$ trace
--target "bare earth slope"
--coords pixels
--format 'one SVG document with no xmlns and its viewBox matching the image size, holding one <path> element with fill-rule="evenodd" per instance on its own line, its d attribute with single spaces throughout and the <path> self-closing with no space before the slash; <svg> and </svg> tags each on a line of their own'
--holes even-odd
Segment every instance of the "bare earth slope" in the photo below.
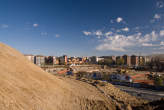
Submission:
<svg viewBox="0 0 164 110">
<path fill-rule="evenodd" d="M 71 80 L 68 82 L 61 79 L 55 76 L 53 76 L 45 72 L 41 69 L 28 61 L 23 55 L 14 49 L 1 43 L 0 46 L 0 110 L 110 110 L 114 110 L 115 106 L 111 104 L 107 98 L 94 87 L 88 84 L 78 81 L 71 81 Z"/>
</svg>

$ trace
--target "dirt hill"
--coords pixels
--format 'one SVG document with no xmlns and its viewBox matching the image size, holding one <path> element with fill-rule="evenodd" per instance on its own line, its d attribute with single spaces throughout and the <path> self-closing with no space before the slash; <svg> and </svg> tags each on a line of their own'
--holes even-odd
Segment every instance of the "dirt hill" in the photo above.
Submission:
<svg viewBox="0 0 164 110">
<path fill-rule="evenodd" d="M 89 84 L 83 82 L 77 81 L 72 80 L 66 81 L 50 74 L 45 72 L 41 69 L 30 62 L 20 53 L 16 50 L 8 46 L 1 43 L 0 46 L 0 110 L 110 110 L 115 110 L 115 105 L 111 102 L 101 93 L 94 87 Z"/>
</svg>

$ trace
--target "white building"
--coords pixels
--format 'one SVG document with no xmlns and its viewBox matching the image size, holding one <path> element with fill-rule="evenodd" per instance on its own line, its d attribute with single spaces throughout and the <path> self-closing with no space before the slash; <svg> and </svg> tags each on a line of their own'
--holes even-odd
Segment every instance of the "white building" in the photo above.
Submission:
<svg viewBox="0 0 164 110">
<path fill-rule="evenodd" d="M 39 66 L 46 64 L 45 63 L 45 56 L 40 55 L 36 55 L 38 56 L 35 56 L 35 64 Z"/>
<path fill-rule="evenodd" d="M 35 56 L 33 55 L 24 55 L 27 59 L 33 63 L 35 63 Z"/>
<path fill-rule="evenodd" d="M 105 58 L 97 57 L 96 58 L 96 62 L 103 61 L 104 59 Z"/>
</svg>

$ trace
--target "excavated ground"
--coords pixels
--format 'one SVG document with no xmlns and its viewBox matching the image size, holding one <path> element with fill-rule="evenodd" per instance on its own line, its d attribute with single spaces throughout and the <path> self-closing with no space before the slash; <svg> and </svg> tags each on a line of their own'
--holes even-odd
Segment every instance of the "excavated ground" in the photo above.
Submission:
<svg viewBox="0 0 164 110">
<path fill-rule="evenodd" d="M 20 53 L 16 50 L 4 44 L 0 43 L 0 110 L 133 110 L 146 110 L 156 110 L 162 108 L 163 100 L 156 102 L 145 102 L 145 101 L 132 96 L 122 91 L 110 84 L 105 82 L 85 79 L 82 78 L 78 80 L 72 77 L 68 78 L 68 77 L 55 76 L 48 73 L 44 71 L 40 68 L 33 64 L 29 61 Z"/>
<path fill-rule="evenodd" d="M 115 110 L 116 108 L 108 98 L 104 97 L 103 94 L 99 92 L 96 88 L 86 83 L 85 83 L 78 81 L 71 80 L 67 81 L 61 79 L 48 73 L 43 71 L 43 70 L 30 62 L 20 53 L 14 49 L 8 46 L 1 43 L 0 46 L 0 110 Z"/>
</svg>

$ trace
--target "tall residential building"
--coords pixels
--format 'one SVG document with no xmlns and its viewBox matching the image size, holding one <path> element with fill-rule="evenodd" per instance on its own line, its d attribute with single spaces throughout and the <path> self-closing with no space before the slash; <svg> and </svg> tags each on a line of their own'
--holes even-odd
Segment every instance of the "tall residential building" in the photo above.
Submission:
<svg viewBox="0 0 164 110">
<path fill-rule="evenodd" d="M 123 55 L 122 57 L 124 61 L 124 65 L 129 66 L 131 66 L 131 57 L 127 55 Z"/>
<path fill-rule="evenodd" d="M 131 65 L 134 66 L 138 66 L 139 64 L 139 60 L 138 56 L 132 55 L 131 58 Z"/>
</svg>

